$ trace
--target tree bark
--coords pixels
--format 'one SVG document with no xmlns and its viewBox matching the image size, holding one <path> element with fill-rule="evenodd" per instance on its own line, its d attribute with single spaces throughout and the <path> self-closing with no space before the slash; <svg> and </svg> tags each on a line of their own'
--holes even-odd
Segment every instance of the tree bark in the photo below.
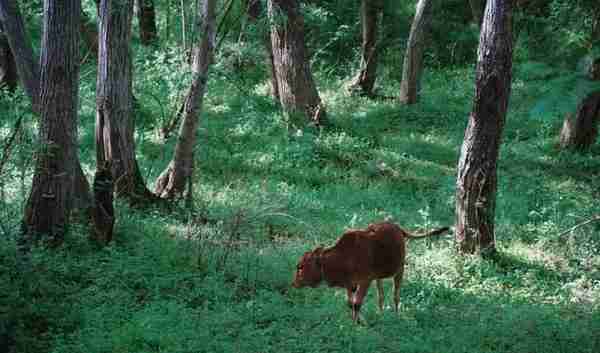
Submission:
<svg viewBox="0 0 600 353">
<path fill-rule="evenodd" d="M 291 114 L 298 113 L 302 114 L 316 125 L 321 125 L 325 123 L 326 113 L 320 98 L 310 69 L 304 37 L 304 20 L 300 8 L 298 0 L 268 0 L 268 13 L 271 23 L 271 39 L 274 65 L 280 103 L 285 112 Z"/>
<path fill-rule="evenodd" d="M 497 185 L 497 162 L 509 99 L 511 87 L 512 63 L 512 41 L 511 28 L 512 0 L 489 0 L 485 13 L 480 38 L 476 71 L 475 90 L 472 113 L 470 114 L 459 161 L 456 189 L 456 242 L 459 252 L 489 254 L 495 251 L 494 223 Z"/>
<path fill-rule="evenodd" d="M 18 77 L 15 61 L 9 46 L 8 40 L 3 30 L 1 22 L 0 24 L 0 89 L 7 88 L 10 92 L 14 91 L 17 85 Z"/>
<path fill-rule="evenodd" d="M 431 19 L 433 15 L 433 4 L 435 0 L 419 0 L 416 9 L 416 13 L 412 23 L 403 64 L 403 72 L 400 91 L 400 102 L 406 104 L 413 104 L 418 101 L 418 97 L 423 67 L 423 55 L 426 43 L 426 37 L 429 30 Z"/>
<path fill-rule="evenodd" d="M 584 151 L 590 148 L 596 142 L 598 135 L 598 125 L 600 121 L 600 91 L 596 91 L 588 95 L 578 106 L 574 117 L 569 113 L 564 121 L 560 136 L 560 144 L 563 149 L 571 148 L 580 151 Z"/>
<path fill-rule="evenodd" d="M 115 220 L 113 202 L 113 182 L 110 161 L 97 167 L 94 179 L 93 187 L 94 195 L 94 205 L 92 214 L 93 226 L 91 237 L 101 245 L 106 245 L 112 240 L 113 234 L 113 229 Z"/>
<path fill-rule="evenodd" d="M 84 173 L 79 159 L 76 160 L 75 170 L 74 183 L 73 187 L 72 202 L 71 206 L 74 212 L 76 212 L 84 218 L 89 218 L 91 209 L 93 203 L 92 196 L 90 190 L 90 185 Z"/>
<path fill-rule="evenodd" d="M 37 154 L 31 192 L 26 205 L 23 226 L 24 239 L 28 241 L 38 239 L 43 235 L 52 243 L 62 243 L 69 220 L 75 170 L 78 162 L 76 145 L 79 67 L 79 31 L 81 8 L 81 0 L 44 0 L 44 32 L 42 41 L 40 101 L 41 113 L 39 141 L 41 147 Z"/>
<path fill-rule="evenodd" d="M 180 128 L 178 139 L 172 160 L 156 181 L 156 194 L 163 198 L 172 198 L 183 193 L 189 180 L 192 176 L 194 162 L 193 158 L 197 129 L 207 83 L 209 69 L 213 59 L 213 53 L 215 45 L 216 25 L 215 0 L 203 0 L 199 6 L 198 22 L 196 26 L 199 37 L 198 41 L 194 47 L 194 60 L 192 66 L 193 79 L 184 102 L 183 113 L 183 118 Z"/>
<path fill-rule="evenodd" d="M 101 0 L 99 11 L 99 54 L 96 99 L 97 99 L 96 128 L 97 166 L 103 166 L 107 161 L 111 163 L 112 176 L 117 196 L 126 198 L 130 203 L 136 205 L 152 199 L 153 195 L 147 188 L 139 169 L 135 153 L 133 106 L 132 83 L 132 65 L 130 53 L 131 28 L 133 4 L 132 0 Z"/>
<path fill-rule="evenodd" d="M 15 60 L 18 76 L 21 81 L 25 91 L 31 100 L 33 109 L 36 113 L 40 111 L 39 99 L 40 79 L 39 69 L 30 42 L 27 37 L 23 20 L 16 0 L 0 0 L 0 21 L 2 24 Z"/>
<path fill-rule="evenodd" d="M 138 0 L 139 8 L 137 9 L 138 13 L 138 17 L 140 36 L 140 40 L 143 45 L 149 45 L 154 43 L 158 39 L 157 34 L 156 15 L 154 3 L 154 0 Z"/>
<path fill-rule="evenodd" d="M 362 0 L 361 5 L 362 38 L 360 71 L 351 82 L 350 87 L 351 91 L 355 91 L 363 95 L 371 96 L 373 92 L 373 88 L 376 80 L 377 66 L 377 57 L 378 53 L 377 46 L 377 40 L 378 22 L 384 6 L 380 0 Z"/>
</svg>

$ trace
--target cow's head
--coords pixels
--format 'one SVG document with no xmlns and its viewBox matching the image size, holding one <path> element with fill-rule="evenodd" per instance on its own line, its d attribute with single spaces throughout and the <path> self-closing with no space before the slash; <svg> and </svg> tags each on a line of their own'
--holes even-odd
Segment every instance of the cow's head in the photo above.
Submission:
<svg viewBox="0 0 600 353">
<path fill-rule="evenodd" d="M 323 249 L 324 248 L 320 247 L 314 250 L 304 253 L 297 265 L 295 276 L 292 286 L 296 288 L 300 288 L 308 286 L 315 287 L 319 285 L 323 278 L 323 272 L 320 260 Z"/>
</svg>

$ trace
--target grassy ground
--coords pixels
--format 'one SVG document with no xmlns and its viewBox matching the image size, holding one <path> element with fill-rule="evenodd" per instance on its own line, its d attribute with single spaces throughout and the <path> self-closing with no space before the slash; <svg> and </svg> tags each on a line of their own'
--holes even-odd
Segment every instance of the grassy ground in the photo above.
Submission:
<svg viewBox="0 0 600 353">
<path fill-rule="evenodd" d="M 558 151 L 555 146 L 561 121 L 557 112 L 537 109 L 546 92 L 545 79 L 532 77 L 516 65 L 515 84 L 501 153 L 497 217 L 497 240 L 500 256 L 495 262 L 455 256 L 451 235 L 434 241 L 411 242 L 399 316 L 389 309 L 380 314 L 376 308 L 375 291 L 371 289 L 363 310 L 366 325 L 352 325 L 343 293 L 327 288 L 299 290 L 290 288 L 295 262 L 303 252 L 320 244 L 332 244 L 342 231 L 388 217 L 411 230 L 453 224 L 455 168 L 473 93 L 472 69 L 428 73 L 423 84 L 422 104 L 404 108 L 391 101 L 371 101 L 342 94 L 340 79 L 320 77 L 320 87 L 332 124 L 324 131 L 299 127 L 281 116 L 260 85 L 255 87 L 215 71 L 199 136 L 194 211 L 178 208 L 175 212 L 137 211 L 119 203 L 115 242 L 100 250 L 86 240 L 87 225 L 75 225 L 64 245 L 54 250 L 35 249 L 27 263 L 17 261 L 15 241 L 23 196 L 18 166 L 28 153 L 24 148 L 16 158 L 3 204 L 0 246 L 0 352 L 544 352 L 599 352 L 600 344 L 600 224 L 589 225 L 559 240 L 559 232 L 600 211 L 599 147 L 584 156 Z M 140 65 L 147 75 L 137 83 L 136 97 L 144 104 L 138 119 L 138 145 L 143 173 L 153 181 L 170 156 L 172 143 L 165 146 L 155 136 L 155 128 L 174 98 L 155 95 L 178 84 L 178 79 L 151 81 L 162 73 Z M 81 156 L 85 169 L 93 170 L 93 77 L 82 86 Z M 393 95 L 399 88 L 386 77 L 381 93 Z M 391 288 L 386 283 L 387 303 L 391 303 Z"/>
</svg>

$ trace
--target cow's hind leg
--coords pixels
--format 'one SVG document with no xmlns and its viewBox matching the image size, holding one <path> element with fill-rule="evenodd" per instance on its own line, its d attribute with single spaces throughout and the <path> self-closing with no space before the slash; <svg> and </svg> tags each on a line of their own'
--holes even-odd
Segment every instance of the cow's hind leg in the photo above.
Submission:
<svg viewBox="0 0 600 353">
<path fill-rule="evenodd" d="M 403 266 L 396 274 L 394 277 L 394 297 L 395 311 L 397 312 L 399 311 L 400 301 L 400 290 L 402 282 L 404 269 Z"/>
<path fill-rule="evenodd" d="M 354 308 L 353 307 L 354 301 L 354 294 L 356 290 L 356 287 L 352 286 L 346 288 L 347 294 L 347 303 L 350 309 Z"/>
</svg>

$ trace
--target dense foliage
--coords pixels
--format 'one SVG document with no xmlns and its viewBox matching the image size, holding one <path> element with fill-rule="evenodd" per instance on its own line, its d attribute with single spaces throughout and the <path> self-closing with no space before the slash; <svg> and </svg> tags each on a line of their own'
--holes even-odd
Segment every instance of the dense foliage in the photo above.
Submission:
<svg viewBox="0 0 600 353">
<path fill-rule="evenodd" d="M 597 352 L 600 348 L 600 223 L 595 223 L 559 237 L 562 231 L 600 212 L 600 147 L 597 143 L 587 155 L 559 150 L 556 145 L 564 113 L 573 111 L 579 99 L 597 86 L 581 77 L 580 60 L 598 54 L 590 13 L 598 13 L 597 1 L 524 1 L 518 15 L 512 95 L 500 159 L 496 227 L 499 255 L 493 259 L 456 256 L 451 238 L 409 243 L 401 313 L 377 312 L 373 287 L 363 310 L 366 325 L 353 326 L 342 294 L 332 289 L 297 290 L 290 287 L 296 260 L 303 252 L 319 244 L 331 244 L 343 230 L 388 217 L 411 230 L 453 224 L 455 169 L 473 94 L 473 68 L 479 29 L 470 22 L 468 2 L 455 0 L 439 2 L 434 21 L 419 105 L 407 107 L 392 101 L 349 96 L 342 88 L 356 70 L 359 44 L 358 1 L 314 0 L 304 5 L 312 63 L 321 96 L 328 110 L 331 125 L 321 131 L 284 117 L 268 95 L 268 70 L 263 46 L 264 23 L 242 25 L 238 1 L 225 18 L 227 3 L 220 3 L 221 45 L 210 77 L 197 147 L 193 209 L 177 203 L 172 209 L 136 210 L 119 201 L 115 241 L 103 249 L 88 241 L 89 223 L 74 223 L 62 247 L 51 249 L 35 247 L 28 256 L 20 256 L 18 237 L 23 204 L 31 183 L 33 151 L 36 145 L 36 120 L 23 93 L 0 96 L 0 147 L 16 132 L 17 141 L 0 176 L 0 351 L 15 352 L 519 352 Z M 134 49 L 137 149 L 143 175 L 152 183 L 169 160 L 175 140 L 162 141 L 158 129 L 175 113 L 191 77 L 182 49 L 179 1 L 162 1 L 156 3 L 161 40 L 155 47 L 141 47 L 135 38 Z M 381 43 L 383 50 L 377 87 L 382 96 L 397 96 L 403 51 L 415 2 L 386 0 Z M 84 170 L 91 176 L 94 165 L 95 60 L 87 57 L 81 69 L 79 151 Z M 42 8 L 39 1 L 22 2 L 32 39 L 39 43 Z M 95 14 L 94 1 L 85 1 L 86 12 Z M 390 283 L 386 283 L 387 303 L 391 302 Z M 15 130 L 16 120 L 22 119 L 22 129 Z"/>
</svg>

